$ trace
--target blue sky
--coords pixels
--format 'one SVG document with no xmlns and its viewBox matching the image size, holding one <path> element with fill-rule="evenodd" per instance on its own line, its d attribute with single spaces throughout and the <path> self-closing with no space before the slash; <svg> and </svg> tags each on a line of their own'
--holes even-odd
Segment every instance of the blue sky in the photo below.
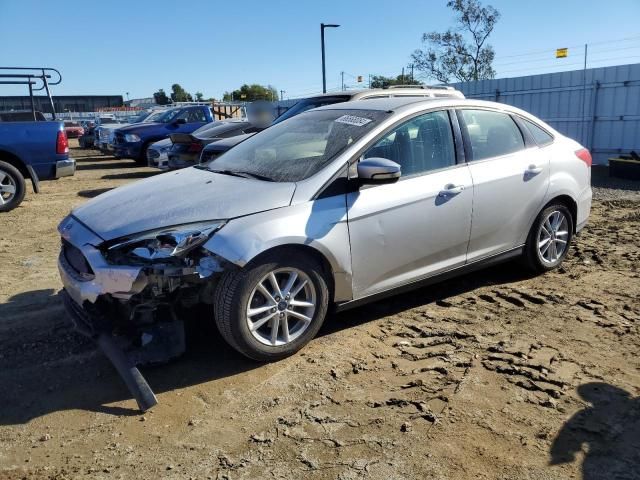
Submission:
<svg viewBox="0 0 640 480">
<path fill-rule="evenodd" d="M 54 90 L 53 94 L 130 94 L 131 98 L 149 96 L 160 87 L 167 90 L 176 82 L 192 93 L 199 91 L 216 98 L 244 83 L 272 84 L 291 98 L 321 91 L 321 74 L 319 28 L 320 22 L 341 24 L 340 28 L 326 31 L 328 89 L 340 87 L 340 72 L 344 70 L 347 86 L 357 86 L 355 76 L 373 74 L 396 75 L 409 64 L 411 52 L 420 46 L 422 32 L 446 29 L 454 19 L 444 0 L 360 1 L 246 0 L 242 2 L 191 0 L 174 1 L 142 0 L 94 2 L 21 1 L 0 0 L 0 65 L 41 66 L 57 67 L 63 74 L 63 83 Z M 592 0 L 534 1 L 493 0 L 488 2 L 499 10 L 502 16 L 490 41 L 496 51 L 497 76 L 516 76 L 581 68 L 583 43 L 590 43 L 589 67 L 640 62 L 640 0 L 614 0 L 606 4 Z M 557 47 L 570 47 L 568 59 L 555 60 L 554 53 Z M 24 94 L 23 90 L 2 87 L 0 94 Z"/>
</svg>

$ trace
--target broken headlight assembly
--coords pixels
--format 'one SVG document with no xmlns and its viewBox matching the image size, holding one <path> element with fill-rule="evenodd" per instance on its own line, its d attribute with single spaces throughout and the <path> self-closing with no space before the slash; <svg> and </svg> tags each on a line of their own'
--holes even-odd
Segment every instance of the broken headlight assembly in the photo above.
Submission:
<svg viewBox="0 0 640 480">
<path fill-rule="evenodd" d="M 144 263 L 182 258 L 192 250 L 202 245 L 216 232 L 225 225 L 226 221 L 212 221 L 172 227 L 146 232 L 122 239 L 107 248 L 105 255 L 108 261 L 115 264 L 128 263 L 132 260 Z"/>
</svg>

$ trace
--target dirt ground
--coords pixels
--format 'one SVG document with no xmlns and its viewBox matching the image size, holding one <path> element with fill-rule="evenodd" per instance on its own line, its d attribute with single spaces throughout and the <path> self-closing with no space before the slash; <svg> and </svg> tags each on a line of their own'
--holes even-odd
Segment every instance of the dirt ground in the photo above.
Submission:
<svg viewBox="0 0 640 480">
<path fill-rule="evenodd" d="M 225 345 L 215 330 L 212 318 L 204 313 L 190 333 L 188 354 L 172 364 L 143 370 L 161 403 L 142 416 L 107 360 L 71 328 L 57 294 L 61 286 L 55 264 L 60 241 L 54 227 L 71 208 L 108 189 L 156 173 L 128 162 L 73 148 L 79 167 L 76 176 L 42 184 L 42 195 L 29 194 L 21 207 L 0 217 L 0 479 L 150 478 L 245 479 L 277 478 L 292 479 L 640 479 L 640 184 L 598 179 L 590 225 L 574 243 L 563 269 L 532 278 L 510 263 L 329 317 L 319 337 L 300 353 L 276 364 L 263 365 L 248 361 Z"/>
</svg>

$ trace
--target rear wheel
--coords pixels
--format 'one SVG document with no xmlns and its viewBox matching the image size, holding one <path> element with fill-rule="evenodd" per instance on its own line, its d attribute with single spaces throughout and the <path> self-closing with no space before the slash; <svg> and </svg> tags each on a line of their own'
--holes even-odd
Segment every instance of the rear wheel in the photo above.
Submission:
<svg viewBox="0 0 640 480">
<path fill-rule="evenodd" d="M 24 178 L 20 172 L 15 167 L 8 163 L 0 161 L 0 212 L 7 212 L 17 207 L 23 201 L 26 191 L 26 186 Z"/>
<path fill-rule="evenodd" d="M 529 268 L 538 272 L 553 270 L 559 266 L 567 255 L 573 234 L 573 219 L 569 210 L 565 205 L 559 203 L 548 205 L 538 216 L 530 232 L 525 246 L 524 259 Z"/>
<path fill-rule="evenodd" d="M 215 319 L 220 333 L 231 346 L 249 358 L 261 361 L 274 361 L 291 355 L 308 343 L 318 332 L 326 316 L 329 296 L 326 281 L 321 268 L 314 260 L 293 251 L 287 254 L 281 252 L 251 263 L 243 269 L 226 273 L 218 285 L 215 301 Z"/>
</svg>

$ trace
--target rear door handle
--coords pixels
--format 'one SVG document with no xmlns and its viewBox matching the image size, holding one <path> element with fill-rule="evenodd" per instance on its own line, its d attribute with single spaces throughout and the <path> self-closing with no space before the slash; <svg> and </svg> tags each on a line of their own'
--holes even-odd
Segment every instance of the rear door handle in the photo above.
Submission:
<svg viewBox="0 0 640 480">
<path fill-rule="evenodd" d="M 524 172 L 528 174 L 535 175 L 541 173 L 543 169 L 541 169 L 543 168 L 535 165 L 536 164 L 532 164 L 527 168 L 528 169 Z"/>
<path fill-rule="evenodd" d="M 459 185 L 449 184 L 444 187 L 444 189 L 439 192 L 439 196 L 443 197 L 446 196 L 451 196 L 459 194 L 465 189 L 464 185 Z"/>
</svg>

